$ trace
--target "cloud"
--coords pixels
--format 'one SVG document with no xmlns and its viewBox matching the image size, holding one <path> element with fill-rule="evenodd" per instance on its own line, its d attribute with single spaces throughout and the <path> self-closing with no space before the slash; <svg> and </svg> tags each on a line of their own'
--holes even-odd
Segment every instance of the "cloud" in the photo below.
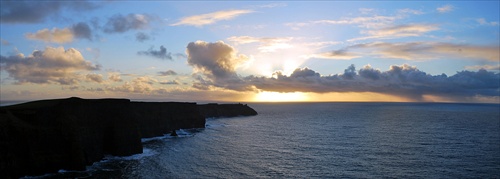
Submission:
<svg viewBox="0 0 500 179">
<path fill-rule="evenodd" d="M 38 31 L 34 33 L 29 33 L 25 34 L 25 38 L 32 40 L 38 40 L 46 42 L 59 43 L 61 44 L 66 43 L 72 42 L 75 38 L 84 38 L 90 40 L 92 40 L 92 32 L 88 24 L 84 23 L 85 22 L 81 22 L 76 24 L 75 24 L 71 27 L 62 29 L 54 28 L 52 30 L 46 29 L 48 28 L 44 29 Z"/>
<path fill-rule="evenodd" d="M 483 69 L 493 71 L 500 71 L 500 64 L 496 64 L 498 65 L 479 65 L 469 66 L 465 66 L 465 69 L 468 70 L 478 70 Z"/>
<path fill-rule="evenodd" d="M 341 60 L 350 60 L 352 59 L 361 57 L 362 56 L 355 53 L 349 52 L 346 50 L 334 50 L 334 51 L 323 53 L 314 54 L 310 55 L 306 55 L 305 58 L 319 58 L 324 59 Z"/>
<path fill-rule="evenodd" d="M 285 23 L 285 25 L 290 27 L 294 30 L 298 30 L 303 27 L 319 24 L 319 25 L 323 24 L 324 25 L 357 25 L 362 28 L 379 28 L 386 27 L 391 24 L 396 20 L 402 18 L 401 16 L 388 16 L 374 15 L 372 16 L 366 16 L 346 18 L 343 18 L 339 20 L 326 19 L 310 21 L 307 22 Z"/>
<path fill-rule="evenodd" d="M 143 42 L 147 40 L 150 40 L 151 38 L 150 36 L 142 32 L 138 32 L 140 33 L 136 33 L 136 41 L 141 42 Z"/>
<path fill-rule="evenodd" d="M 455 9 L 454 6 L 450 5 L 446 5 L 442 6 L 435 9 L 440 13 L 447 13 L 453 11 Z"/>
<path fill-rule="evenodd" d="M 20 53 L 14 56 L 1 56 L 1 69 L 7 71 L 10 77 L 14 78 L 18 84 L 29 83 L 33 83 L 42 84 L 53 83 L 66 85 L 77 84 L 81 79 L 77 72 L 99 70 L 101 66 L 94 65 L 90 62 L 85 60 L 78 50 L 71 48 L 66 50 L 62 47 L 55 48 L 51 47 L 46 47 L 44 51 L 35 51 L 27 57 Z"/>
<path fill-rule="evenodd" d="M 481 46 L 461 44 L 426 42 L 412 42 L 400 43 L 378 42 L 373 42 L 371 43 L 358 44 L 346 47 L 340 50 L 312 56 L 317 58 L 350 59 L 356 57 L 369 56 L 381 58 L 392 58 L 410 60 L 420 60 L 443 59 L 457 58 L 464 59 L 486 60 L 496 62 L 500 59 L 500 51 L 498 46 Z"/>
<path fill-rule="evenodd" d="M 481 25 L 496 26 L 500 25 L 499 24 L 498 22 L 494 22 L 494 21 L 489 22 L 485 19 L 483 18 L 479 18 L 474 20 Z"/>
<path fill-rule="evenodd" d="M 74 11 L 79 12 L 91 10 L 98 8 L 100 5 L 96 3 L 92 2 L 84 1 L 0 1 L 1 23 L 35 23 L 42 22 L 49 17 L 53 17 L 58 15 L 63 10 Z"/>
<path fill-rule="evenodd" d="M 297 68 L 289 77 L 278 72 L 272 78 L 262 77 L 249 77 L 245 78 L 249 84 L 253 85 L 258 89 L 266 91 L 283 92 L 313 92 L 317 93 L 340 92 L 371 92 L 395 95 L 408 98 L 419 101 L 426 95 L 435 95 L 450 98 L 459 99 L 480 96 L 497 96 L 500 89 L 500 73 L 495 73 L 484 70 L 480 70 L 476 72 L 466 71 L 462 71 L 452 76 L 440 75 L 431 75 L 421 71 L 414 66 L 405 65 L 395 66 L 390 66 L 389 70 L 384 72 L 372 68 L 368 65 L 364 67 L 360 70 L 356 71 L 354 65 L 349 66 L 342 74 L 323 76 L 313 70 L 306 68 Z"/>
<path fill-rule="evenodd" d="M 273 52 L 279 49 L 285 49 L 293 47 L 289 42 L 294 38 L 292 37 L 280 37 L 282 38 L 274 37 L 265 37 L 261 38 L 248 36 L 232 36 L 227 39 L 237 44 L 259 43 L 261 45 L 257 48 L 262 52 Z"/>
<path fill-rule="evenodd" d="M 108 73 L 108 79 L 113 82 L 122 82 L 123 80 L 122 81 L 121 77 L 119 73 Z"/>
<path fill-rule="evenodd" d="M 87 23 L 81 22 L 80 23 L 74 24 L 71 29 L 74 34 L 75 37 L 80 38 L 91 40 L 92 40 L 92 31 L 90 27 Z"/>
<path fill-rule="evenodd" d="M 406 24 L 404 25 L 400 25 L 392 26 L 374 30 L 362 31 L 363 34 L 368 34 L 369 36 L 350 39 L 347 41 L 353 41 L 371 39 L 388 39 L 405 37 L 414 36 L 412 37 L 419 36 L 420 36 L 427 32 L 434 31 L 439 29 L 437 25 L 429 24 Z"/>
<path fill-rule="evenodd" d="M 247 59 L 243 56 L 238 56 L 235 49 L 221 41 L 213 43 L 199 41 L 189 43 L 187 48 L 188 62 L 198 73 L 193 74 L 193 88 L 201 90 L 214 90 L 218 88 L 239 91 L 301 92 L 325 93 L 336 92 L 369 92 L 399 96 L 416 101 L 425 101 L 427 96 L 437 96 L 458 101 L 462 100 L 488 96 L 497 97 L 500 89 L 500 73 L 489 72 L 483 69 L 476 72 L 470 71 L 462 71 L 452 76 L 443 75 L 431 75 L 421 71 L 416 67 L 405 64 L 401 65 L 391 65 L 387 71 L 375 70 L 369 64 L 358 70 L 352 65 L 345 69 L 343 73 L 324 76 L 309 68 L 297 68 L 288 76 L 280 71 L 273 73 L 271 77 L 264 77 L 252 76 L 242 77 L 237 74 L 236 67 Z M 463 53 L 456 56 L 469 56 L 476 58 L 478 54 L 491 54 L 495 51 L 490 52 L 478 50 L 484 47 L 437 43 L 374 43 L 353 45 L 341 51 L 332 52 L 330 56 L 345 56 L 349 50 L 360 48 L 373 52 L 372 48 L 383 49 L 387 48 L 386 55 L 410 56 L 414 53 L 422 55 L 430 52 L 434 54 L 445 53 Z M 243 42 L 253 43 L 252 37 Z M 477 52 L 466 52 L 473 49 Z M 486 49 L 495 49 L 487 47 Z"/>
<path fill-rule="evenodd" d="M 120 14 L 117 14 L 108 19 L 108 20 L 104 26 L 104 32 L 109 33 L 122 33 L 126 32 L 130 30 L 138 30 L 147 28 L 154 19 L 152 16 L 141 14 L 129 14 L 125 16 Z"/>
<path fill-rule="evenodd" d="M 7 46 L 11 44 L 9 41 L 2 39 L 1 38 L 1 43 L 3 46 Z"/>
<path fill-rule="evenodd" d="M 158 81 L 156 80 L 146 76 L 142 76 L 144 77 L 138 77 L 130 81 L 125 82 L 123 85 L 119 86 L 110 86 L 106 87 L 107 92 L 108 91 L 121 92 L 128 93 L 140 93 L 149 94 L 155 91 L 155 89 L 153 86 L 153 84 Z"/>
<path fill-rule="evenodd" d="M 359 17 L 351 18 L 347 18 L 340 20 L 320 20 L 312 21 L 312 23 L 317 24 L 334 24 L 332 25 L 341 24 L 359 24 L 363 26 L 373 26 L 378 27 L 376 26 L 381 26 L 381 24 L 385 25 L 386 24 L 391 23 L 397 19 L 397 17 L 391 16 L 384 16 L 374 15 L 376 16 Z"/>
<path fill-rule="evenodd" d="M 161 82 L 158 83 L 165 85 L 176 85 L 180 84 L 178 81 L 174 80 L 171 81 Z"/>
<path fill-rule="evenodd" d="M 171 70 L 166 70 L 168 71 L 164 71 L 158 72 L 159 77 L 160 76 L 170 76 L 177 75 L 177 73 L 175 71 Z"/>
<path fill-rule="evenodd" d="M 271 4 L 258 5 L 254 7 L 261 8 L 271 8 L 280 7 L 284 7 L 288 5 L 285 3 L 269 3 Z"/>
<path fill-rule="evenodd" d="M 38 31 L 35 33 L 28 33 L 24 36 L 28 39 L 33 40 L 40 40 L 46 42 L 61 43 L 65 43 L 72 42 L 74 37 L 74 35 L 70 28 L 66 28 L 62 29 L 54 28 L 51 30 L 47 29 L 43 29 Z"/>
<path fill-rule="evenodd" d="M 245 14 L 252 13 L 255 11 L 249 10 L 228 10 L 224 11 L 219 11 L 211 13 L 204 14 L 185 17 L 181 18 L 179 22 L 170 25 L 172 26 L 187 25 L 199 27 L 206 25 L 213 24 L 219 21 L 226 20 L 230 20 L 236 17 Z"/>
<path fill-rule="evenodd" d="M 165 60 L 165 59 L 172 60 L 172 56 L 170 52 L 167 52 L 167 50 L 164 46 L 160 46 L 160 50 L 153 50 L 153 47 L 146 51 L 139 51 L 138 54 L 140 55 L 144 55 L 153 57 Z"/>
<path fill-rule="evenodd" d="M 200 76 L 196 78 L 198 82 L 193 85 L 201 85 L 205 86 L 210 85 L 232 89 L 246 90 L 242 88 L 242 81 L 236 72 L 236 68 L 248 60 L 247 56 L 240 54 L 238 55 L 235 49 L 229 45 L 221 41 L 219 41 L 212 43 L 201 41 L 194 42 L 190 42 L 187 46 L 186 53 L 189 55 L 187 60 L 189 65 L 194 67 L 194 69 L 204 75 L 209 79 L 205 79 Z"/>
<path fill-rule="evenodd" d="M 398 11 L 396 12 L 403 14 L 408 14 L 421 15 L 425 13 L 420 10 L 416 10 L 408 8 L 404 8 L 406 9 L 398 9 Z"/>
<path fill-rule="evenodd" d="M 359 8 L 358 11 L 362 14 L 370 14 L 374 12 L 376 10 L 372 8 Z"/>
<path fill-rule="evenodd" d="M 86 76 L 86 80 L 91 82 L 102 83 L 104 82 L 103 78 L 101 74 L 96 74 L 90 73 L 92 74 L 87 74 Z"/>
<path fill-rule="evenodd" d="M 418 15 L 425 14 L 422 11 L 408 8 L 402 9 L 398 9 L 394 16 L 389 16 L 379 15 L 375 14 L 376 10 L 377 9 L 359 8 L 360 14 L 364 14 L 364 16 L 354 17 L 346 17 L 338 19 L 327 19 L 313 20 L 305 22 L 295 22 L 285 23 L 285 25 L 290 27 L 294 30 L 299 30 L 304 27 L 314 25 L 356 25 L 361 28 L 370 29 L 377 29 L 390 28 L 390 26 L 395 26 L 394 21 L 406 18 L 409 14 Z M 416 30 L 414 29 L 409 29 L 408 26 L 406 30 Z M 364 33 L 371 33 L 368 31 L 364 31 Z M 405 26 L 403 25 L 398 28 L 402 28 Z M 375 31 L 370 32 L 375 34 Z M 384 29 L 387 30 L 392 30 L 390 29 Z"/>
</svg>

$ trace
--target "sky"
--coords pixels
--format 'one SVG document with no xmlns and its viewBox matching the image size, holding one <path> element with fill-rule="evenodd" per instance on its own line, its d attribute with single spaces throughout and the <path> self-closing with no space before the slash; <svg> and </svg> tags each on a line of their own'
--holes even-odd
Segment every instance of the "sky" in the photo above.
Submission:
<svg viewBox="0 0 500 179">
<path fill-rule="evenodd" d="M 287 101 L 350 101 L 425 102 L 465 102 L 500 103 L 500 10 L 500 1 L 260 1 L 19 1 L 7 1 L 1 0 L 0 101 L 19 100 L 33 100 L 76 96 L 84 98 L 127 98 L 137 100 L 166 101 L 219 101 L 264 102 Z"/>
</svg>

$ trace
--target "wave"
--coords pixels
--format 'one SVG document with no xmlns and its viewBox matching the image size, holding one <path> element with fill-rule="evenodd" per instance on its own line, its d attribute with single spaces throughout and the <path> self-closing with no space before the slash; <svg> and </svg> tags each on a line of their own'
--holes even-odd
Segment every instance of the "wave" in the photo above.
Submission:
<svg viewBox="0 0 500 179">
<path fill-rule="evenodd" d="M 103 161 L 110 160 L 139 160 L 146 157 L 152 156 L 157 154 L 159 153 L 151 149 L 145 148 L 143 148 L 143 153 L 139 154 L 137 154 L 129 156 L 118 156 L 106 155 L 103 160 Z"/>
</svg>

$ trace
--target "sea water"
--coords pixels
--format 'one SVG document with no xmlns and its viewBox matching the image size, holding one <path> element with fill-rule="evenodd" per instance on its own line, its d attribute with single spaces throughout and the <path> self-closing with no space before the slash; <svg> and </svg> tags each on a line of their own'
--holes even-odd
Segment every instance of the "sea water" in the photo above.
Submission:
<svg viewBox="0 0 500 179">
<path fill-rule="evenodd" d="M 56 174 L 47 174 L 42 177 L 58 178 L 75 177 L 116 178 L 388 178 L 500 178 L 500 104 L 404 103 L 256 103 L 248 105 L 258 111 L 259 115 L 247 117 L 207 119 L 205 129 L 182 130 L 178 132 L 179 137 L 163 136 L 143 140 L 145 153 L 127 157 L 118 157 L 108 156 L 102 161 L 88 167 L 87 171 L 61 171 Z"/>
</svg>

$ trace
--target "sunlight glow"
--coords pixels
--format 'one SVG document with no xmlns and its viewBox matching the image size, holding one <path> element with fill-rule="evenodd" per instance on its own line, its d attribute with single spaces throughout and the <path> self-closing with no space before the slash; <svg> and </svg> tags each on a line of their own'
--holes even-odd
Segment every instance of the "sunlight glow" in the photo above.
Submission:
<svg viewBox="0 0 500 179">
<path fill-rule="evenodd" d="M 292 102 L 303 101 L 307 101 L 310 99 L 309 98 L 306 93 L 299 92 L 289 93 L 269 92 L 265 91 L 259 93 L 255 96 L 254 101 L 263 102 Z"/>
</svg>

